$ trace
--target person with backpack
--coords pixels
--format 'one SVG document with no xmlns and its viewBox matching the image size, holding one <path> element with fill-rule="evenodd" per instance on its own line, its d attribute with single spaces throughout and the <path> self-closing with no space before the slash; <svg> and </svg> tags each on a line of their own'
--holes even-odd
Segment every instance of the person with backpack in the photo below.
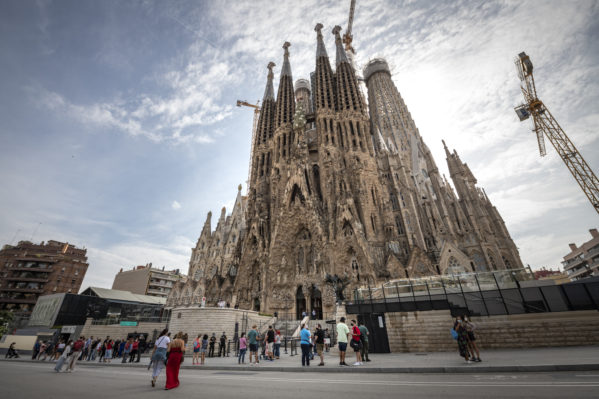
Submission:
<svg viewBox="0 0 599 399">
<path fill-rule="evenodd" d="M 462 315 L 461 317 L 457 318 L 454 324 L 452 335 L 457 341 L 459 351 L 459 355 L 464 358 L 467 363 L 471 363 L 470 356 L 468 348 L 468 336 L 464 320 Z"/>
<path fill-rule="evenodd" d="M 83 348 L 85 344 L 85 337 L 81 336 L 74 344 L 73 342 L 72 349 L 70 355 L 70 357 L 66 371 L 67 372 L 72 372 L 74 368 L 76 363 L 80 356 L 83 350 Z"/>
<path fill-rule="evenodd" d="M 361 350 L 362 346 L 361 337 L 361 333 L 359 328 L 355 320 L 351 320 L 351 330 L 352 338 L 349 345 L 353 348 L 356 355 L 356 361 L 353 366 L 357 366 L 362 365 L 361 356 Z"/>
<path fill-rule="evenodd" d="M 193 340 L 193 352 L 192 365 L 199 364 L 200 351 L 201 347 L 201 334 L 198 334 L 197 338 Z"/>
<path fill-rule="evenodd" d="M 132 348 L 132 340 L 130 337 L 125 343 L 124 341 L 124 346 L 122 352 L 122 359 L 121 363 L 126 363 Z"/>
<path fill-rule="evenodd" d="M 161 372 L 164 367 L 167 360 L 167 349 L 171 341 L 167 334 L 169 329 L 164 329 L 156 340 L 155 343 L 155 347 L 151 357 L 151 361 L 153 365 L 152 377 L 151 382 L 152 387 L 154 387 L 157 379 Z"/>
</svg>

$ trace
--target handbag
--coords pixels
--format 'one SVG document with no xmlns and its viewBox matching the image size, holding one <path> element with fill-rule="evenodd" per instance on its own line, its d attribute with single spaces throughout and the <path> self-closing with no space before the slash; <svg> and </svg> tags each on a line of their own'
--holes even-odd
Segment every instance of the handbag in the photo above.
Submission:
<svg viewBox="0 0 599 399">
<path fill-rule="evenodd" d="M 449 330 L 451 331 L 451 335 L 455 341 L 456 340 L 457 340 L 459 335 L 458 335 L 457 331 L 456 331 L 453 329 Z"/>
</svg>

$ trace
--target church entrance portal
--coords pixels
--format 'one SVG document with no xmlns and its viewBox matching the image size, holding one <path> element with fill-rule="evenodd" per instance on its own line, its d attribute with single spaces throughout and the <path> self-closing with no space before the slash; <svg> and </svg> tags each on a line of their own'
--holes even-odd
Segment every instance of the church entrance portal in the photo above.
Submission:
<svg viewBox="0 0 599 399">
<path fill-rule="evenodd" d="M 297 288 L 296 297 L 296 318 L 299 320 L 303 319 L 302 318 L 302 314 L 307 311 L 306 308 L 306 300 L 301 286 Z"/>
<path fill-rule="evenodd" d="M 312 316 L 312 311 L 315 311 L 316 315 L 316 319 L 320 320 L 323 319 L 322 308 L 322 295 L 320 291 L 316 286 L 312 286 L 312 290 L 310 303 L 311 301 L 310 311 Z"/>
</svg>

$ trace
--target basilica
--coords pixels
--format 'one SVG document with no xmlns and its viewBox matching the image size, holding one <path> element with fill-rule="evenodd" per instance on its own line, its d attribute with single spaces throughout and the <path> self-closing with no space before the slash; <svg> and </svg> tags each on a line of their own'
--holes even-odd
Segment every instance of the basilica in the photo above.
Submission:
<svg viewBox="0 0 599 399">
<path fill-rule="evenodd" d="M 211 211 L 191 255 L 187 282 L 176 285 L 167 299 L 168 308 L 204 304 L 209 307 L 223 301 L 230 307 L 297 316 L 315 310 L 319 316 L 334 310 L 336 301 L 350 298 L 357 287 L 376 286 L 393 279 L 517 268 L 523 267 L 519 253 L 500 215 L 465 162 L 444 144 L 451 182 L 441 174 L 393 80 L 386 60 L 378 58 L 370 61 L 360 76 L 342 43 L 339 26 L 331 30 L 336 42 L 334 60 L 329 56 L 323 40 L 323 24 L 315 27 L 315 66 L 309 77 L 293 82 L 289 42 L 283 44 L 283 58 L 276 92 L 274 85 L 274 62 L 268 63 L 265 89 L 252 144 L 248 191 L 244 196 L 239 185 L 235 203 L 229 215 L 224 207 L 213 231 Z M 359 84 L 364 80 L 368 101 Z"/>
</svg>

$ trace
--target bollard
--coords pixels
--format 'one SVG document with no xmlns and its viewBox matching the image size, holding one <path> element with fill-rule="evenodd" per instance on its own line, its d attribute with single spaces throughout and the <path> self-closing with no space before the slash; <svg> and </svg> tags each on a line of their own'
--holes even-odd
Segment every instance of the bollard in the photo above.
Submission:
<svg viewBox="0 0 599 399">
<path fill-rule="evenodd" d="M 288 354 L 287 349 L 287 337 L 285 337 L 284 340 L 284 353 L 287 354 Z"/>
</svg>

